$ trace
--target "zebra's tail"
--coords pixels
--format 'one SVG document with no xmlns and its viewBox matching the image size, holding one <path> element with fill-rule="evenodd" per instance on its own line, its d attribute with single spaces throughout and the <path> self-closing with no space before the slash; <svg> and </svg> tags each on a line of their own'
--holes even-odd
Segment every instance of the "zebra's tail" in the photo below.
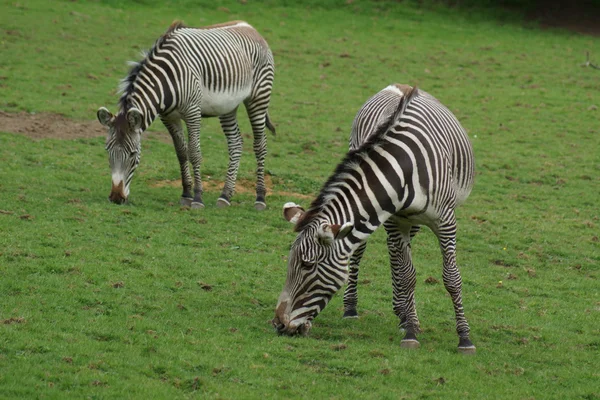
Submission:
<svg viewBox="0 0 600 400">
<path fill-rule="evenodd" d="M 268 112 L 267 112 L 265 120 L 266 126 L 272 133 L 275 137 L 276 136 L 276 132 L 275 128 L 271 122 Z"/>
</svg>

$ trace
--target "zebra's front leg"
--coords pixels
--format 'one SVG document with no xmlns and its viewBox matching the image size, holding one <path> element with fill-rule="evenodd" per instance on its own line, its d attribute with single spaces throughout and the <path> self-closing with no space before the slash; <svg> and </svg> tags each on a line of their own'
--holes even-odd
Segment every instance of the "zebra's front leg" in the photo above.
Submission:
<svg viewBox="0 0 600 400">
<path fill-rule="evenodd" d="M 204 208 L 204 204 L 202 198 L 203 191 L 200 171 L 201 167 L 202 157 L 200 145 L 200 132 L 201 116 L 199 108 L 187 116 L 185 120 L 188 130 L 188 145 L 189 159 L 192 165 L 194 177 L 193 175 L 194 186 L 193 191 L 194 192 L 191 204 L 191 208 Z"/>
<path fill-rule="evenodd" d="M 360 245 L 352 255 L 349 264 L 349 276 L 343 299 L 344 309 L 343 318 L 358 318 L 357 308 L 358 298 L 357 289 L 359 270 L 359 265 L 366 248 L 366 242 L 360 243 Z"/>
<path fill-rule="evenodd" d="M 404 329 L 405 333 L 404 337 L 401 342 L 401 347 L 408 348 L 419 348 L 420 344 L 417 339 L 417 335 L 420 331 L 420 325 L 416 310 L 414 297 L 416 284 L 416 272 L 412 262 L 410 240 L 412 236 L 410 227 L 401 228 L 386 222 L 385 227 L 388 234 L 387 242 L 390 260 L 393 290 L 393 307 L 394 313 L 398 316 L 400 329 Z"/>
<path fill-rule="evenodd" d="M 264 168 L 267 149 L 267 141 L 265 133 L 266 117 L 267 110 L 264 101 L 251 103 L 246 103 L 246 107 L 252 128 L 254 140 L 253 141 L 253 148 L 257 162 L 256 177 L 257 175 L 256 192 L 255 209 L 260 211 L 266 209 L 266 189 L 264 177 Z"/>
<path fill-rule="evenodd" d="M 226 115 L 220 116 L 220 123 L 227 140 L 229 157 L 229 162 L 226 180 L 221 194 L 217 202 L 217 207 L 226 207 L 230 205 L 230 201 L 235 189 L 235 185 L 242 152 L 242 138 L 237 121 L 237 108 L 233 112 Z"/>
<path fill-rule="evenodd" d="M 177 157 L 179 162 L 182 181 L 183 191 L 180 201 L 180 204 L 186 206 L 191 206 L 193 200 L 192 193 L 192 179 L 189 168 L 188 159 L 188 148 L 186 143 L 180 117 L 175 118 L 161 117 L 162 122 L 168 130 L 172 138 Z"/>
</svg>

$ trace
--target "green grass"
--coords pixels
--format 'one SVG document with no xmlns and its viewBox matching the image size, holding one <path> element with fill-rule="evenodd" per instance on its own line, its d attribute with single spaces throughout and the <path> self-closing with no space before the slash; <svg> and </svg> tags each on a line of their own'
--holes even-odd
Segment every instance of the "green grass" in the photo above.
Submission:
<svg viewBox="0 0 600 400">
<path fill-rule="evenodd" d="M 52 112 L 90 121 L 100 105 L 115 111 L 117 82 L 127 73 L 126 60 L 136 60 L 177 17 L 190 25 L 205 25 L 232 19 L 247 19 L 268 39 L 276 58 L 276 79 L 270 114 L 278 129 L 277 137 L 270 136 L 267 166 L 275 190 L 264 213 L 253 211 L 253 194 L 239 193 L 228 210 L 214 208 L 219 190 L 205 194 L 206 210 L 192 212 L 176 206 L 181 188 L 160 184 L 180 177 L 172 145 L 154 135 L 143 141 L 144 156 L 131 186 L 131 205 L 117 206 L 107 203 L 110 175 L 102 138 L 34 141 L 18 134 L 0 133 L 0 398 L 417 398 L 598 399 L 600 318 L 599 271 L 600 256 L 598 198 L 600 191 L 600 73 L 580 66 L 589 50 L 594 60 L 600 58 L 600 43 L 594 38 L 558 31 L 543 31 L 483 12 L 472 18 L 457 10 L 426 5 L 356 2 L 349 5 L 302 8 L 291 2 L 245 3 L 177 1 L 4 1 L 0 1 L 0 109 L 4 111 Z M 451 302 L 441 283 L 441 259 L 435 238 L 428 230 L 416 237 L 413 251 L 418 274 L 417 305 L 423 329 L 420 351 L 403 351 L 391 306 L 391 290 L 384 233 L 377 231 L 370 242 L 361 272 L 359 320 L 343 321 L 340 295 L 316 319 L 309 338 L 276 337 L 269 323 L 286 276 L 286 254 L 295 234 L 279 212 L 284 201 L 310 202 L 301 196 L 314 195 L 345 152 L 352 118 L 367 98 L 392 82 L 418 84 L 452 109 L 471 135 L 477 160 L 477 183 L 469 201 L 459 210 L 458 258 L 464 280 L 464 304 L 478 352 L 473 358 L 457 355 Z M 223 180 L 228 153 L 216 120 L 208 120 L 202 134 L 204 179 Z M 241 117 L 246 144 L 239 177 L 253 182 L 254 160 L 247 121 Z M 165 132 L 158 121 L 151 129 Z M 424 283 L 431 275 L 438 283 Z"/>
</svg>

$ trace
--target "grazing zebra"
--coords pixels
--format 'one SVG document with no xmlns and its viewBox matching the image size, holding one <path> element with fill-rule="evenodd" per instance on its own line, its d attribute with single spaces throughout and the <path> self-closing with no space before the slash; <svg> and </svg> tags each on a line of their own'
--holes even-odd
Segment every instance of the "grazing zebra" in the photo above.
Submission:
<svg viewBox="0 0 600 400">
<path fill-rule="evenodd" d="M 127 200 L 131 180 L 140 160 L 142 132 L 159 116 L 171 135 L 180 165 L 183 190 L 181 204 L 197 208 L 203 208 L 200 168 L 202 158 L 199 138 L 201 118 L 218 116 L 228 144 L 229 162 L 227 177 L 217 205 L 227 207 L 233 194 L 242 150 L 242 139 L 236 117 L 238 107 L 243 102 L 248 113 L 254 136 L 254 150 L 257 162 L 256 209 L 263 210 L 266 206 L 265 199 L 264 166 L 266 147 L 265 125 L 275 134 L 274 128 L 269 119 L 268 110 L 274 75 L 274 60 L 267 43 L 254 28 L 242 20 L 200 28 L 189 28 L 176 20 L 157 41 L 142 61 L 134 64 L 128 75 L 122 82 L 118 113 L 114 117 L 104 106 L 97 111 L 98 120 L 109 129 L 106 143 L 112 175 L 112 189 L 109 198 L 112 202 L 123 203 Z M 182 119 L 188 128 L 188 142 L 184 136 Z M 193 169 L 193 186 L 189 168 L 188 159 Z"/>
<path fill-rule="evenodd" d="M 456 229 L 455 208 L 469 196 L 474 180 L 474 162 L 472 148 L 465 132 L 451 112 L 431 96 L 421 93 L 415 88 L 407 88 L 392 114 L 385 119 L 358 150 L 349 152 L 323 187 L 307 212 L 294 203 L 284 204 L 284 216 L 296 225 L 297 237 L 290 250 L 286 283 L 279 298 L 273 323 L 278 332 L 284 334 L 307 334 L 311 327 L 311 322 L 347 280 L 349 258 L 381 224 L 386 228 L 391 262 L 393 290 L 393 309 L 406 333 L 401 343 L 401 347 L 419 347 L 417 336 L 419 323 L 415 308 L 414 294 L 416 275 L 411 259 L 410 239 L 417 225 L 427 225 L 438 237 L 443 258 L 443 282 L 454 303 L 459 352 L 475 353 L 475 347 L 469 338 L 470 329 L 463 312 L 461 277 L 456 264 Z"/>
<path fill-rule="evenodd" d="M 382 90 L 366 101 L 366 102 L 357 113 L 352 126 L 349 145 L 350 151 L 357 150 L 374 133 L 379 125 L 387 120 L 397 108 L 402 97 L 411 87 L 407 85 L 397 84 L 392 84 Z M 359 271 L 359 264 L 366 248 L 366 240 L 355 250 L 350 259 L 349 266 L 349 275 L 343 301 L 344 307 L 344 318 L 357 318 L 358 314 L 356 309 L 358 301 L 357 286 Z M 410 237 L 411 241 L 420 229 L 420 225 L 416 225 L 411 228 Z M 431 99 L 437 101 L 434 97 L 423 91 L 419 91 L 420 95 Z M 457 137 L 462 137 L 463 133 L 459 132 Z M 456 145 L 455 141 L 450 145 Z"/>
</svg>

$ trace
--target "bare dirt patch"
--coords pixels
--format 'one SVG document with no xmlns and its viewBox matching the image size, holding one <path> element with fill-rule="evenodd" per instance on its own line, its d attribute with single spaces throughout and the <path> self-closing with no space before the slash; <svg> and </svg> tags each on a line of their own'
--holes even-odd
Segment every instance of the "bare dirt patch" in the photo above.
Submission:
<svg viewBox="0 0 600 400">
<path fill-rule="evenodd" d="M 265 175 L 265 184 L 267 188 L 267 196 L 275 195 L 283 197 L 292 197 L 311 200 L 315 197 L 303 194 L 285 191 L 274 191 L 272 179 L 269 175 Z M 254 194 L 256 190 L 256 184 L 254 180 L 244 179 L 238 179 L 236 182 L 235 193 Z M 203 179 L 202 183 L 203 185 L 203 190 L 207 192 L 219 192 L 223 189 L 224 182 L 219 180 L 207 179 Z M 181 180 L 161 180 L 163 181 L 158 181 L 150 185 L 152 187 L 167 187 L 165 186 L 181 188 Z"/>
<path fill-rule="evenodd" d="M 91 121 L 75 121 L 58 114 L 46 113 L 32 114 L 24 112 L 16 113 L 9 113 L 0 111 L 0 131 L 5 132 L 21 134 L 37 140 L 50 138 L 68 140 L 82 138 L 92 138 L 106 135 L 106 129 L 95 120 Z"/>
<path fill-rule="evenodd" d="M 105 128 L 95 119 L 87 121 L 76 121 L 59 114 L 47 113 L 32 114 L 24 112 L 16 113 L 9 113 L 0 110 L 0 132 L 4 132 L 22 134 L 35 140 L 46 139 L 73 140 L 71 139 L 104 137 L 107 133 Z M 165 143 L 172 143 L 168 132 L 147 131 L 143 134 L 147 138 L 152 138 Z"/>
</svg>

